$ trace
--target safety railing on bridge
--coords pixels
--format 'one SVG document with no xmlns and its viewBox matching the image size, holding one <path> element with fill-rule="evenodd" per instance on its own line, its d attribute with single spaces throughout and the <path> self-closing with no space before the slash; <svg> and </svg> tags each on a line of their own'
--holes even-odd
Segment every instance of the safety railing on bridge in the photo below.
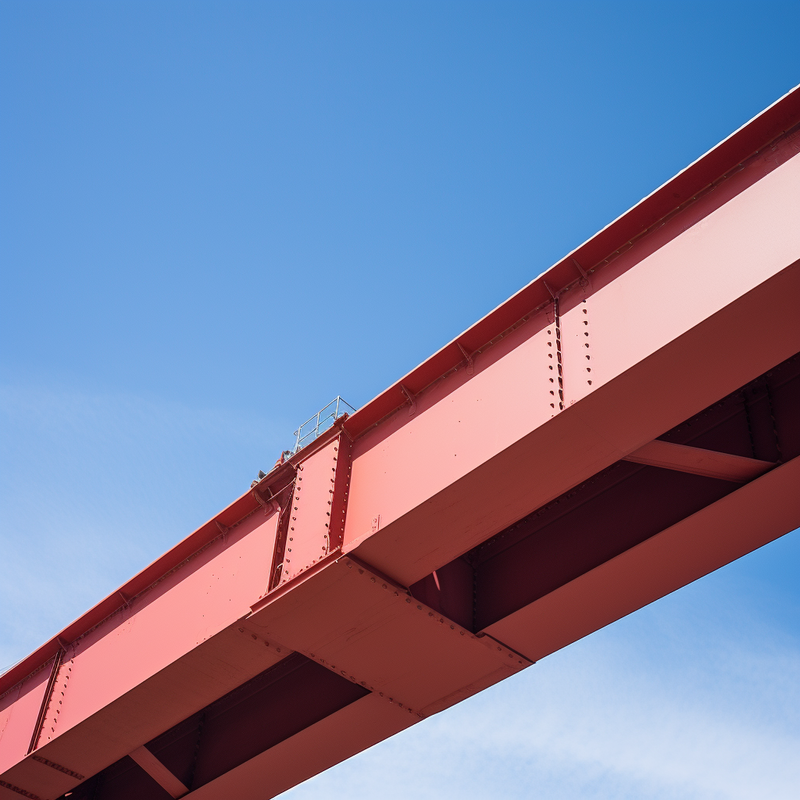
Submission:
<svg viewBox="0 0 800 800">
<path fill-rule="evenodd" d="M 304 423 L 294 432 L 295 442 L 292 452 L 296 453 L 303 447 L 314 440 L 322 433 L 332 426 L 335 420 L 347 413 L 354 413 L 355 409 L 338 395 L 337 397 Z"/>
</svg>

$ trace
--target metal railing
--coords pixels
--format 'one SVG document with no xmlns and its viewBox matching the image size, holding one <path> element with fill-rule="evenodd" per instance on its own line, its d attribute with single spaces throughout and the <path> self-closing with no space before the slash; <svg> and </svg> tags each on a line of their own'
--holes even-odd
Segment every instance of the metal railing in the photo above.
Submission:
<svg viewBox="0 0 800 800">
<path fill-rule="evenodd" d="M 355 409 L 338 395 L 337 397 L 304 423 L 294 432 L 295 444 L 292 453 L 296 453 L 303 447 L 315 439 L 322 433 L 331 427 L 335 420 L 347 413 L 354 413 Z"/>
</svg>

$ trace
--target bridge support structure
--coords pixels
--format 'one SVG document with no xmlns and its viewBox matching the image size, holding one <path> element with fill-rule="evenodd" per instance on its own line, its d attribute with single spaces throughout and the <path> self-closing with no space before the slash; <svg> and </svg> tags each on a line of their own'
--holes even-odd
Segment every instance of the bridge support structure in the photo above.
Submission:
<svg viewBox="0 0 800 800">
<path fill-rule="evenodd" d="M 800 526 L 800 224 L 800 91 L 795 89 L 358 411 L 340 419 L 219 514 L 0 678 L 0 799 L 259 798 L 269 797 L 518 671 L 566 645 Z"/>
</svg>

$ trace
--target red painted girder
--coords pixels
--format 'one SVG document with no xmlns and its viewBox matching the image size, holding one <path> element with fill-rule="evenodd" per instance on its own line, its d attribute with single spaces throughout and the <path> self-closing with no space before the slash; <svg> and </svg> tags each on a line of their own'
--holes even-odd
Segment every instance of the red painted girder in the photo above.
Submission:
<svg viewBox="0 0 800 800">
<path fill-rule="evenodd" d="M 273 555 L 276 516 L 255 512 L 225 537 L 221 536 L 87 633 L 67 644 L 35 754 L 87 777 L 122 757 L 165 730 L 288 655 L 290 651 L 259 641 L 235 624 L 248 613 L 253 599 L 265 591 Z M 0 713 L 14 723 L 3 732 L 0 750 L 0 773 L 5 781 L 18 786 L 37 786 L 39 797 L 56 796 L 77 784 L 72 777 L 26 755 L 42 695 L 41 687 L 49 675 L 44 669 L 19 685 L 25 702 L 18 703 L 13 690 L 0 701 Z"/>
<path fill-rule="evenodd" d="M 44 701 L 55 659 L 55 654 L 36 672 L 16 685 L 0 701 L 0 729 L 2 733 L 0 752 L 0 773 L 23 758 L 28 751 L 42 705 Z"/>
<path fill-rule="evenodd" d="M 564 258 L 541 276 L 557 289 L 574 285 L 579 277 L 575 261 L 586 271 L 603 269 L 603 265 L 614 262 L 645 238 L 650 242 L 663 238 L 676 227 L 675 218 L 680 217 L 677 228 L 696 222 L 798 152 L 798 134 L 794 129 L 800 121 L 800 90 L 794 89 Z M 407 401 L 399 385 L 403 384 L 418 392 L 465 363 L 464 350 L 472 354 L 549 302 L 550 297 L 542 281 L 537 278 L 356 413 L 347 423 L 350 437 L 361 434 Z M 238 521 L 259 506 L 249 491 L 121 587 L 123 597 L 132 598 L 219 535 L 217 521 L 227 526 Z M 18 664 L 0 676 L 0 696 L 46 662 L 59 650 L 58 639 L 70 642 L 123 606 L 126 601 L 115 591 Z M 294 470 L 290 462 L 272 472 L 260 486 L 275 489 L 286 483 L 286 475 Z"/>
<path fill-rule="evenodd" d="M 487 628 L 487 632 L 534 660 L 540 659 L 756 549 L 800 526 L 800 458 L 795 458 L 725 497 Z"/>
<path fill-rule="evenodd" d="M 560 300 L 565 407 L 560 411 L 554 394 L 555 326 L 546 308 L 475 360 L 474 376 L 460 369 L 417 396 L 414 414 L 403 408 L 355 441 L 352 453 L 352 489 L 345 529 L 345 551 L 354 553 L 404 585 L 411 584 L 601 470 L 638 449 L 800 350 L 800 320 L 796 312 L 800 288 L 800 229 L 795 218 L 800 202 L 800 158 L 795 156 L 650 254 L 645 247 L 639 261 L 635 248 Z M 380 530 L 370 530 L 377 517 Z"/>
<path fill-rule="evenodd" d="M 41 646 L 27 657 L 0 676 L 0 697 L 19 682 L 40 668 L 62 648 L 62 643 L 70 643 L 126 608 L 140 595 L 162 580 L 164 576 L 181 567 L 217 540 L 226 539 L 223 531 L 240 523 L 261 507 L 252 491 L 248 491 L 120 587 Z M 275 469 L 260 485 L 262 493 L 280 492 L 293 480 L 294 466 L 288 463 Z"/>
<path fill-rule="evenodd" d="M 800 90 L 794 89 L 548 270 L 542 277 L 556 289 L 576 284 L 579 277 L 575 262 L 583 265 L 583 271 L 602 270 L 604 265 L 628 256 L 634 244 L 658 241 L 696 221 L 754 183 L 799 150 L 797 132 L 791 132 L 800 120 Z M 407 401 L 400 387 L 401 383 L 418 392 L 465 363 L 464 350 L 474 353 L 548 303 L 550 298 L 542 280 L 535 280 L 357 412 L 346 424 L 351 437 L 359 435 Z M 137 575 L 10 670 L 0 676 L 0 696 L 52 658 L 60 647 L 59 640 L 70 642 L 123 607 L 127 598 L 133 598 L 219 535 L 218 522 L 228 527 L 260 506 L 249 490 L 216 516 Z M 294 464 L 289 463 L 272 471 L 260 488 L 276 490 L 285 484 Z"/>
<path fill-rule="evenodd" d="M 611 585 L 603 573 L 616 559 L 485 629 L 498 643 L 469 633 L 401 594 L 408 586 L 605 467 L 633 453 L 684 420 L 800 350 L 800 325 L 795 310 L 800 291 L 800 235 L 794 213 L 800 202 L 800 162 L 796 134 L 779 136 L 800 117 L 796 90 L 577 251 L 579 268 L 567 258 L 525 289 L 343 424 L 347 438 L 355 437 L 346 470 L 334 461 L 336 430 L 296 456 L 223 512 L 0 679 L 1 768 L 3 781 L 53 798 L 295 650 L 356 682 L 375 691 L 251 761 L 276 768 L 270 785 L 282 788 L 523 666 L 501 640 L 531 657 L 649 601 L 634 580 L 613 605 L 595 608 L 591 599 Z M 619 557 L 646 574 L 659 560 L 647 555 L 669 543 L 677 562 L 650 586 L 663 594 L 798 524 L 798 510 L 784 483 L 798 478 L 792 461 Z M 580 612 L 572 628 L 530 640 L 528 615 L 553 596 Z M 736 532 L 732 541 L 707 536 L 702 553 L 688 547 L 680 531 L 718 516 Z M 243 789 L 252 765 L 250 761 L 195 792 L 209 797 Z M 767 498 L 776 507 L 763 534 L 747 533 L 753 505 Z M 301 764 L 280 764 L 278 753 L 295 753 L 299 742 L 316 742 L 324 729 L 325 745 Z M 337 499 L 336 519 L 345 521 L 335 538 L 321 518 L 331 491 Z M 56 693 L 46 699 L 47 663 L 61 647 L 65 658 L 55 674 Z M 46 719 L 34 755 L 24 757 L 43 699 Z M 316 477 L 308 485 L 292 484 L 295 466 Z M 336 558 L 339 540 L 356 561 Z M 293 537 L 286 510 L 297 511 Z"/>
<path fill-rule="evenodd" d="M 800 87 L 796 87 L 555 264 L 540 276 L 556 291 L 580 284 L 584 274 L 592 275 L 634 248 L 640 249 L 645 238 L 651 248 L 660 247 L 676 228 L 681 230 L 701 220 L 703 216 L 726 202 L 800 150 L 800 135 L 796 130 L 800 117 Z M 479 353 L 511 328 L 529 317 L 531 312 L 549 305 L 551 296 L 541 279 L 535 279 L 359 410 L 347 424 L 352 436 L 357 436 L 382 420 L 407 401 L 402 386 L 414 393 L 420 392 L 449 372 L 466 364 L 464 353 Z"/>
<path fill-rule="evenodd" d="M 424 718 L 528 666 L 530 662 L 489 637 L 479 637 L 410 596 L 406 589 L 354 559 L 343 556 L 300 582 L 290 591 L 267 597 L 254 607 L 246 626 L 265 638 L 279 640 L 291 648 L 402 708 L 418 719 Z"/>
<path fill-rule="evenodd" d="M 741 489 L 487 629 L 491 637 L 480 643 L 490 650 L 501 640 L 538 659 L 777 537 L 800 521 L 798 503 L 785 503 L 800 479 L 800 459 L 795 459 Z M 462 636 L 457 625 L 449 631 L 449 622 L 427 617 L 430 612 L 381 576 L 344 558 L 300 580 L 299 593 L 287 592 L 258 603 L 248 624 L 256 620 L 264 635 L 277 631 L 306 643 L 307 655 L 357 680 L 359 670 L 371 675 L 401 672 L 409 663 L 403 649 L 433 646 L 437 651 L 417 675 L 418 686 L 406 675 L 414 690 L 434 684 L 451 668 L 470 669 L 457 661 L 438 664 L 442 640 L 426 642 L 415 635 L 391 641 L 398 633 L 381 623 L 394 595 L 399 608 L 406 607 L 405 620 L 412 625 L 448 625 L 445 634 Z M 397 692 L 391 695 L 377 691 L 189 794 L 199 800 L 234 796 L 242 800 L 272 797 L 376 742 L 418 721 L 419 715 L 410 711 Z M 478 683 L 462 695 L 452 696 L 427 712 L 439 710 L 482 688 Z M 511 671 L 524 665 L 505 665 L 509 651 L 502 647 L 496 663 Z M 348 636 L 358 642 L 354 649 L 343 645 Z M 345 611 L 350 604 L 350 614 L 338 617 L 333 608 Z M 347 584 L 357 587 L 354 596 L 348 591 Z"/>
</svg>

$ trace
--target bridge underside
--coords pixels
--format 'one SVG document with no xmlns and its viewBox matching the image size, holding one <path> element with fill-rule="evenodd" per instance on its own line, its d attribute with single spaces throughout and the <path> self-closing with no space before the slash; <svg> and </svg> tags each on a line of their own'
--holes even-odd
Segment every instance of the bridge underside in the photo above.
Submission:
<svg viewBox="0 0 800 800">
<path fill-rule="evenodd" d="M 735 536 L 739 509 L 735 494 L 744 488 L 739 474 L 725 478 L 703 474 L 702 460 L 678 470 L 620 460 L 409 587 L 411 596 L 433 612 L 473 633 L 487 632 L 504 641 L 524 642 L 525 653 L 534 639 L 539 658 L 642 604 L 639 591 L 652 592 L 654 555 L 667 553 L 684 584 L 687 570 L 695 569 L 697 551 L 710 550 L 712 559 L 721 557 L 708 539 L 725 538 L 743 553 L 763 544 L 765 533 L 751 529 L 745 542 Z M 351 735 L 352 713 L 341 713 L 370 694 L 368 689 L 296 652 L 147 743 L 146 747 L 183 786 L 199 788 L 304 731 L 313 742 L 312 729 L 328 719 L 327 729 L 336 728 L 335 716 L 342 715 L 340 736 Z M 800 365 L 800 357 L 794 356 L 664 434 L 659 441 L 770 463 L 792 462 L 800 453 Z M 72 798 L 94 800 L 171 796 L 132 757 L 124 757 L 75 790 Z M 574 614 L 590 584 L 600 581 L 599 567 L 613 573 L 615 558 L 626 562 L 618 583 L 605 579 L 603 593 L 592 592 L 594 615 Z M 561 590 L 561 613 L 537 612 L 537 602 Z M 691 528 L 690 517 L 704 511 L 708 518 L 697 532 L 680 536 L 680 526 Z M 781 499 L 779 493 L 760 497 L 762 511 Z M 376 727 L 371 736 L 384 734 L 386 730 Z M 725 561 L 738 553 L 727 551 Z"/>
<path fill-rule="evenodd" d="M 0 678 L 0 800 L 167 798 L 267 798 L 531 665 L 545 656 L 800 526 L 800 225 L 800 91 L 788 95 L 361 409 L 303 448 L 211 520 Z"/>
<path fill-rule="evenodd" d="M 758 492 L 759 517 L 764 517 L 763 525 L 741 524 L 742 505 L 753 506 L 750 498 L 736 498 L 737 492 L 751 494 L 757 486 L 745 487 L 736 470 L 742 464 L 732 459 L 728 478 L 706 475 L 702 457 L 678 469 L 620 460 L 409 587 L 410 595 L 428 610 L 470 632 L 515 643 L 540 658 L 667 592 L 775 537 L 767 509 L 781 503 L 782 493 L 800 478 L 795 462 L 783 481 L 777 478 L 785 469 L 777 468 L 775 485 Z M 352 737 L 355 723 L 364 741 L 379 740 L 410 723 L 398 716 L 396 726 L 377 724 L 376 715 L 357 714 L 351 707 L 371 695 L 367 688 L 296 652 L 147 743 L 146 747 L 181 785 L 197 790 L 296 736 L 309 749 L 339 737 Z M 800 355 L 794 356 L 662 435 L 660 441 L 771 464 L 790 464 L 800 455 Z M 74 800 L 118 800 L 174 797 L 129 755 L 74 789 Z M 698 552 L 713 560 L 698 570 Z M 709 469 L 718 473 L 725 470 L 716 463 Z M 725 550 L 716 539 L 728 540 Z"/>
</svg>

